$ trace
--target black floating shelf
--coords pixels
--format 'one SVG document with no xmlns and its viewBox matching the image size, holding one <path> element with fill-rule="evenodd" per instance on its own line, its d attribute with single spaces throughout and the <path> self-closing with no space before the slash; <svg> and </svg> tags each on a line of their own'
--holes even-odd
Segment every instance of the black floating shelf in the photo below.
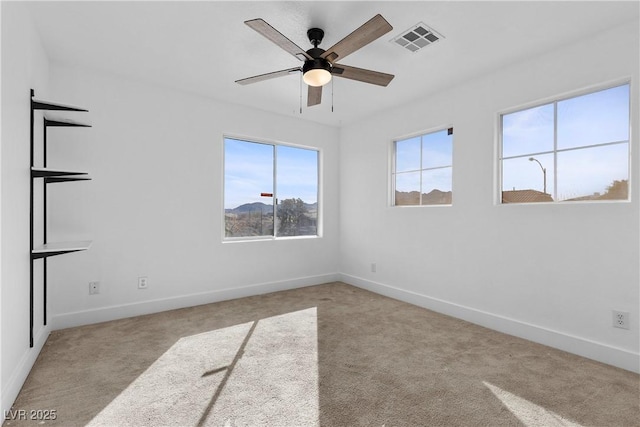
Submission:
<svg viewBox="0 0 640 427">
<path fill-rule="evenodd" d="M 74 122 L 70 121 L 57 120 L 47 119 L 45 116 L 44 121 L 44 123 L 46 127 L 91 127 L 91 125 Z"/>
<path fill-rule="evenodd" d="M 92 241 L 80 241 L 76 242 L 48 243 L 36 248 L 34 248 L 31 255 L 32 259 L 38 259 L 43 258 L 75 252 L 87 250 L 91 245 Z"/>
<path fill-rule="evenodd" d="M 88 110 L 81 107 L 65 104 L 58 103 L 32 98 L 32 109 L 37 110 L 45 110 L 72 111 L 76 111 L 87 112 Z"/>
<path fill-rule="evenodd" d="M 33 167 L 31 171 L 32 178 L 40 178 L 63 177 L 69 177 L 87 175 L 89 174 L 86 172 L 70 171 L 49 169 L 47 168 L 37 168 Z M 84 178 L 87 179 L 88 177 Z"/>
</svg>

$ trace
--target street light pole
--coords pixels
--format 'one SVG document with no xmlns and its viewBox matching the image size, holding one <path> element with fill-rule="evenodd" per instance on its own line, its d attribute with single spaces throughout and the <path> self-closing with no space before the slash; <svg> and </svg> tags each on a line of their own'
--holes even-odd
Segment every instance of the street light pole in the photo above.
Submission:
<svg viewBox="0 0 640 427">
<path fill-rule="evenodd" d="M 533 157 L 531 157 L 530 156 L 529 161 L 535 161 L 538 163 L 542 170 L 543 174 L 543 186 L 544 190 L 542 191 L 546 194 L 547 193 L 546 188 L 546 170 L 538 160 Z"/>
</svg>

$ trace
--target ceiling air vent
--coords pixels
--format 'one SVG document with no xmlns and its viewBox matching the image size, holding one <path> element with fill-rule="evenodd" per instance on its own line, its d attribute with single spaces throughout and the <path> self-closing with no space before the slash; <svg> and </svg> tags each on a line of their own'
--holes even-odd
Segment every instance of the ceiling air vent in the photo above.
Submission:
<svg viewBox="0 0 640 427">
<path fill-rule="evenodd" d="M 401 33 L 391 41 L 412 52 L 416 52 L 421 49 L 442 39 L 443 37 L 434 30 L 421 22 Z"/>
</svg>

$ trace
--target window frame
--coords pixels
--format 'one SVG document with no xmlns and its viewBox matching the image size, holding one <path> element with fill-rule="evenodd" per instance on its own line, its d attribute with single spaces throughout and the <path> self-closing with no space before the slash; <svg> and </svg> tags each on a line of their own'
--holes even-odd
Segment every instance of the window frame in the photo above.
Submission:
<svg viewBox="0 0 640 427">
<path fill-rule="evenodd" d="M 494 204 L 499 205 L 566 205 L 585 204 L 630 203 L 632 191 L 632 108 L 633 104 L 632 100 L 633 88 L 631 78 L 628 77 L 585 87 L 580 89 L 541 99 L 497 112 L 496 125 L 496 150 L 497 168 L 495 188 L 496 188 Z M 553 173 L 552 192 L 548 193 L 552 196 L 557 196 L 557 154 L 584 149 L 623 144 L 627 144 L 628 195 L 626 199 L 578 200 L 573 200 L 569 203 L 565 200 L 557 200 L 541 202 L 521 202 L 503 203 L 503 184 L 504 178 L 503 161 L 516 158 L 532 157 L 551 154 L 554 158 L 553 165 Z M 619 87 L 629 85 L 628 132 L 628 140 L 617 141 L 584 145 L 558 149 L 558 141 L 557 104 L 564 101 Z M 507 115 L 543 106 L 553 104 L 553 130 L 554 134 L 553 149 L 551 150 L 530 153 L 513 156 L 503 157 L 504 142 L 503 137 L 503 117 Z"/>
<path fill-rule="evenodd" d="M 454 128 L 453 124 L 434 127 L 398 137 L 392 139 L 389 150 L 390 150 L 389 175 L 389 199 L 388 197 L 389 206 L 393 208 L 410 208 L 433 207 L 451 207 L 453 204 L 453 191 L 454 187 L 453 178 L 454 154 L 453 152 L 454 146 L 453 136 L 454 134 Z M 396 170 L 397 164 L 397 142 L 412 139 L 420 136 L 420 169 L 412 171 L 404 171 L 399 173 L 418 172 L 420 172 L 420 201 L 422 201 L 422 176 L 424 171 L 450 168 L 452 177 L 451 180 L 451 203 L 443 204 L 426 204 L 404 205 L 397 205 L 395 196 L 396 188 L 396 177 L 398 173 Z M 452 136 L 451 147 L 451 165 L 422 168 L 423 154 L 423 146 L 422 137 L 436 133 L 450 130 Z"/>
<path fill-rule="evenodd" d="M 265 241 L 311 239 L 322 238 L 323 225 L 322 176 L 323 154 L 322 148 L 317 147 L 259 138 L 244 136 L 236 134 L 225 133 L 222 135 L 221 154 L 222 165 L 221 172 L 222 216 L 221 227 L 222 243 L 248 242 Z M 225 188 L 226 163 L 225 142 L 228 139 L 250 143 L 266 145 L 273 147 L 273 170 L 272 174 L 273 184 L 273 194 L 271 198 L 274 220 L 273 224 L 274 230 L 273 235 L 226 237 L 226 222 L 225 217 L 226 213 L 225 202 L 226 195 Z M 277 167 L 277 146 L 308 150 L 317 152 L 317 174 L 316 178 L 317 186 L 317 204 L 316 235 L 287 236 L 277 236 L 277 202 L 278 198 Z"/>
</svg>

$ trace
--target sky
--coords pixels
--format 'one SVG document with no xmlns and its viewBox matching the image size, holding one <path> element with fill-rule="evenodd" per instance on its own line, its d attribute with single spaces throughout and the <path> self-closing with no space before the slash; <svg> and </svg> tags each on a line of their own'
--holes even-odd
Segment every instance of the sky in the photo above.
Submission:
<svg viewBox="0 0 640 427">
<path fill-rule="evenodd" d="M 315 150 L 293 147 L 249 142 L 225 138 L 225 209 L 231 209 L 247 203 L 260 202 L 267 204 L 272 204 L 274 200 L 270 197 L 262 197 L 261 193 L 275 193 L 279 200 L 290 198 L 299 198 L 308 203 L 316 203 L 318 195 L 318 171 L 319 153 Z M 277 171 L 276 180 L 274 185 L 274 157 Z"/>
</svg>

